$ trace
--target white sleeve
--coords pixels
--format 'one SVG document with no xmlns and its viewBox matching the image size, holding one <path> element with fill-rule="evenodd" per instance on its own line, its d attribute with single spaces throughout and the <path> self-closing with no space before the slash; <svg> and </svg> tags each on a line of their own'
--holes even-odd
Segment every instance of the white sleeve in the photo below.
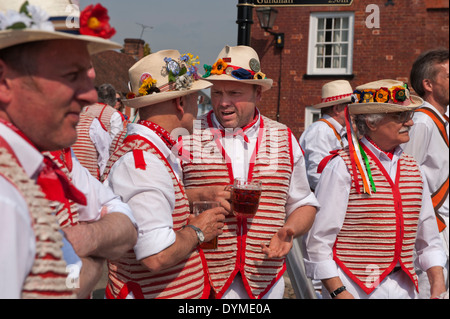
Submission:
<svg viewBox="0 0 450 319">
<path fill-rule="evenodd" d="M 110 127 L 111 125 L 110 134 L 111 140 L 114 140 L 115 136 L 124 129 L 123 123 L 123 119 L 121 115 L 118 111 L 112 114 L 110 121 Z"/>
<path fill-rule="evenodd" d="M 134 249 L 138 260 L 139 260 L 158 253 L 171 245 L 175 242 L 176 236 L 173 230 L 173 219 L 172 214 L 175 208 L 175 195 L 172 179 L 163 163 L 154 155 L 147 152 L 143 153 L 146 166 L 146 170 L 136 168 L 133 153 L 129 152 L 118 160 L 113 166 L 106 182 L 131 208 L 139 226 L 139 234 L 137 243 Z"/>
<path fill-rule="evenodd" d="M 305 160 L 300 146 L 294 136 L 292 134 L 293 157 L 294 165 L 290 183 L 289 188 L 289 192 L 286 204 L 286 213 L 287 217 L 296 209 L 299 207 L 308 205 L 312 206 L 319 207 L 319 203 L 316 198 L 314 194 L 312 193 L 308 182 L 305 165 Z"/>
<path fill-rule="evenodd" d="M 8 182 L 0 176 L 0 280 L 0 299 L 17 299 L 21 298 L 22 288 L 24 282 L 33 265 L 36 253 L 34 232 L 31 226 L 31 219 L 27 204 L 18 191 Z"/>
<path fill-rule="evenodd" d="M 86 197 L 88 205 L 87 206 L 79 205 L 78 213 L 79 213 L 79 221 L 95 221 L 100 219 L 101 215 L 101 211 L 104 206 L 107 208 L 107 213 L 117 212 L 122 213 L 129 217 L 132 223 L 137 227 L 135 219 L 129 206 L 121 200 L 119 196 L 114 194 L 111 188 L 103 184 L 91 175 L 87 169 L 81 165 L 72 150 L 72 160 L 73 164 L 72 175 L 72 182 Z"/>
<path fill-rule="evenodd" d="M 98 166 L 100 171 L 100 175 L 102 175 L 110 156 L 109 151 L 110 146 L 112 142 L 112 140 L 109 133 L 103 129 L 98 119 L 96 117 L 92 123 L 90 127 L 89 132 L 90 138 L 94 145 L 98 153 Z"/>
<path fill-rule="evenodd" d="M 333 245 L 342 226 L 345 218 L 350 191 L 351 177 L 345 164 L 341 157 L 336 157 L 330 161 L 323 171 L 315 192 L 315 193 L 320 204 L 320 208 L 317 213 L 314 223 L 306 238 L 306 244 L 305 265 L 307 276 L 314 279 L 319 279 L 330 278 L 338 276 L 337 266 L 333 259 Z"/>
</svg>

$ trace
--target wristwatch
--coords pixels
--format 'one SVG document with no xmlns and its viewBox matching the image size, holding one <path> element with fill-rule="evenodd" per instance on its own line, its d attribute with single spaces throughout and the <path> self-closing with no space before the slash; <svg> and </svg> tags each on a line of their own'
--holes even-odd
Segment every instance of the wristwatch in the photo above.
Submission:
<svg viewBox="0 0 450 319">
<path fill-rule="evenodd" d="M 204 242 L 205 238 L 203 232 L 198 227 L 188 224 L 184 226 L 183 227 L 183 228 L 188 227 L 192 228 L 196 233 L 198 240 L 199 244 L 202 244 Z"/>
<path fill-rule="evenodd" d="M 331 293 L 330 294 L 331 298 L 334 298 L 341 293 L 347 289 L 345 288 L 347 287 L 343 286 L 336 289 L 336 290 Z"/>
</svg>

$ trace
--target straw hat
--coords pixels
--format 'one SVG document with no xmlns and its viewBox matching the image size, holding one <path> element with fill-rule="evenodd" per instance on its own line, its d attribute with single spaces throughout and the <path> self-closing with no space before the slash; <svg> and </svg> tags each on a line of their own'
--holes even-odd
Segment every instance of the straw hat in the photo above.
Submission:
<svg viewBox="0 0 450 319">
<path fill-rule="evenodd" d="M 423 100 L 419 97 L 411 95 L 407 84 L 400 81 L 386 79 L 365 84 L 357 87 L 352 96 L 352 104 L 349 105 L 349 110 L 351 114 L 360 114 L 383 113 L 400 112 L 413 110 L 419 107 L 423 104 Z"/>
<path fill-rule="evenodd" d="M 351 103 L 351 97 L 353 90 L 349 82 L 345 80 L 338 80 L 326 83 L 322 88 L 322 96 L 321 103 L 312 106 L 317 109 L 324 108 L 329 106 L 341 104 L 346 103 Z"/>
<path fill-rule="evenodd" d="M 130 91 L 123 103 L 128 106 L 134 108 L 138 108 L 151 105 L 170 100 L 202 90 L 211 87 L 212 84 L 200 78 L 197 72 L 198 57 L 194 58 L 192 54 L 185 54 L 181 55 L 177 50 L 163 50 L 144 57 L 132 66 L 129 71 L 130 85 Z"/>
<path fill-rule="evenodd" d="M 0 49 L 6 48 L 16 45 L 36 41 L 64 39 L 71 39 L 85 41 L 88 43 L 88 49 L 91 54 L 111 49 L 120 49 L 122 46 L 106 39 L 113 35 L 115 31 L 109 25 L 107 13 L 106 9 L 100 5 L 87 7 L 81 14 L 77 5 L 78 1 L 64 0 L 28 0 L 28 7 L 25 0 L 0 0 Z"/>
<path fill-rule="evenodd" d="M 261 72 L 260 60 L 257 53 L 253 48 L 246 46 L 234 46 L 236 47 L 225 46 L 219 54 L 217 58 L 217 62 L 212 66 L 206 65 L 204 67 L 206 72 L 203 77 L 210 81 L 237 81 L 241 83 L 254 84 L 262 86 L 263 91 L 269 90 L 272 86 L 273 80 L 266 78 L 265 74 Z"/>
</svg>

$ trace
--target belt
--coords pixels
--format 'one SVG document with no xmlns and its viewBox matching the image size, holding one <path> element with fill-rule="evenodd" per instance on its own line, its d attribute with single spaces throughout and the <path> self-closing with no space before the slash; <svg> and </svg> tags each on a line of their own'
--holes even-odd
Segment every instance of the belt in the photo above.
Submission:
<svg viewBox="0 0 450 319">
<path fill-rule="evenodd" d="M 401 270 L 403 268 L 399 267 L 395 267 L 388 275 L 389 276 Z"/>
</svg>

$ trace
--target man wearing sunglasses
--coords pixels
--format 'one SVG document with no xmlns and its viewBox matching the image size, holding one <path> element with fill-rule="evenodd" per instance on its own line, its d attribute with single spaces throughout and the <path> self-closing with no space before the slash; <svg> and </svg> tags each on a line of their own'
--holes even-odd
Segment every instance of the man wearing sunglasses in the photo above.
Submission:
<svg viewBox="0 0 450 319">
<path fill-rule="evenodd" d="M 426 181 L 413 157 L 404 153 L 400 145 L 409 141 L 409 131 L 413 124 L 413 111 L 423 103 L 419 97 L 411 96 L 407 85 L 393 80 L 381 80 L 357 87 L 353 97 L 353 103 L 349 105 L 349 112 L 353 117 L 362 140 L 349 139 L 349 147 L 338 151 L 320 164 L 324 168 L 315 192 L 321 206 L 306 240 L 307 253 L 305 257 L 305 264 L 308 276 L 323 281 L 323 298 L 394 299 L 417 299 L 418 282 L 414 261 L 429 275 L 431 285 L 430 290 L 432 298 L 440 298 L 445 291 L 443 269 L 446 259 L 435 220 L 433 208 Z M 417 253 L 417 260 L 412 258 Z"/>
</svg>

